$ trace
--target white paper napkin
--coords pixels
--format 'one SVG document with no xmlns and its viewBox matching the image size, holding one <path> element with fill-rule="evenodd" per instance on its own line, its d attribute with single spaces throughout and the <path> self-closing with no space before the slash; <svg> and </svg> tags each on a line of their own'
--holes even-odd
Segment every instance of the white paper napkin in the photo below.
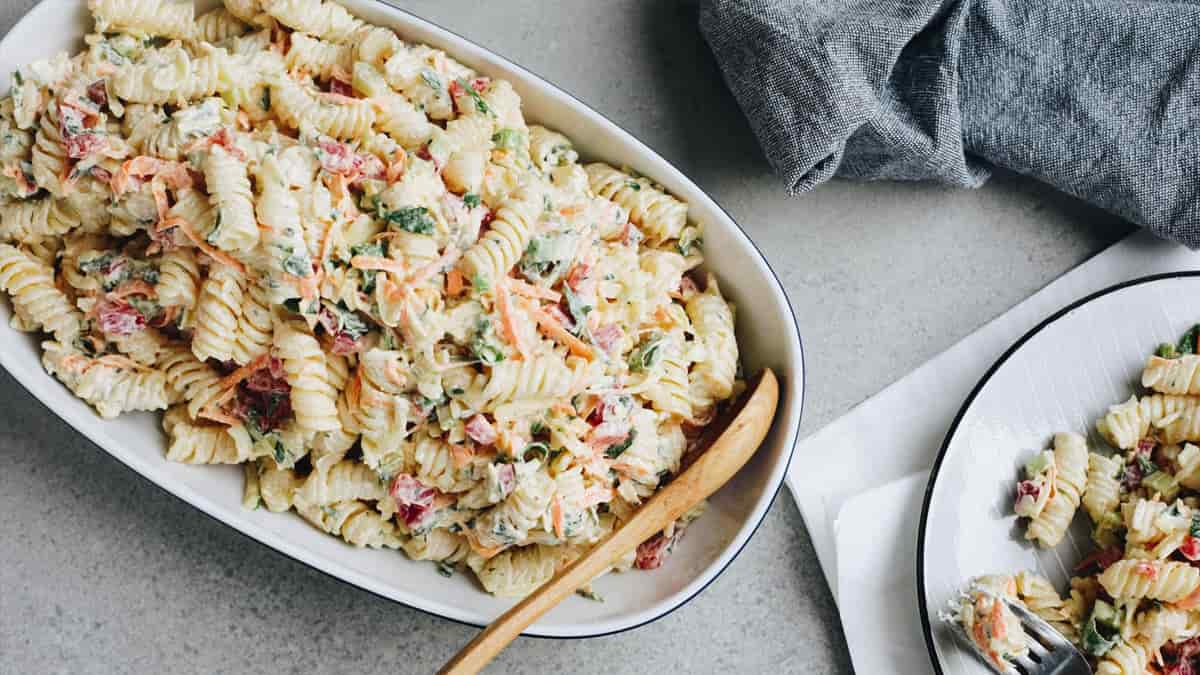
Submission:
<svg viewBox="0 0 1200 675">
<path fill-rule="evenodd" d="M 911 625 L 920 639 L 920 624 L 916 614 L 915 540 L 925 476 L 941 446 L 945 432 L 970 391 L 999 356 L 1021 336 L 1063 306 L 1115 284 L 1151 274 L 1200 268 L 1200 254 L 1141 232 L 1100 253 L 797 445 L 787 480 L 807 526 L 823 570 L 841 610 L 851 655 L 858 672 L 908 671 L 895 668 L 902 656 L 917 672 L 929 668 L 923 640 L 894 640 L 896 627 Z M 877 511 L 891 499 L 899 501 L 875 515 L 870 537 L 850 535 L 872 509 Z M 895 622 L 880 630 L 884 618 Z"/>
</svg>

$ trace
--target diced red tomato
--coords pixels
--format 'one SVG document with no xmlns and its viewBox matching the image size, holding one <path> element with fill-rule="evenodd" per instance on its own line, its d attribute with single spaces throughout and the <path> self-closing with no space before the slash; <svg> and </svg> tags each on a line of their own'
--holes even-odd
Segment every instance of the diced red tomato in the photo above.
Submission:
<svg viewBox="0 0 1200 675">
<path fill-rule="evenodd" d="M 1102 571 L 1124 557 L 1124 552 L 1121 546 L 1116 545 L 1096 551 L 1083 559 L 1073 570 L 1078 573 L 1087 570 L 1093 566 L 1097 567 Z"/>
<path fill-rule="evenodd" d="M 433 505 L 437 492 L 434 488 L 426 486 L 409 474 L 399 474 L 393 479 L 390 489 L 390 494 L 397 504 L 397 514 L 406 525 L 411 528 L 418 526 L 428 518 L 432 511 Z"/>
<path fill-rule="evenodd" d="M 98 306 L 97 313 L 101 329 L 105 334 L 118 337 L 131 335 L 145 328 L 146 318 L 128 303 L 122 300 L 101 300 Z"/>
<path fill-rule="evenodd" d="M 101 79 L 96 81 L 89 85 L 86 91 L 88 98 L 99 106 L 107 106 L 108 100 L 105 80 Z"/>
<path fill-rule="evenodd" d="M 343 356 L 360 352 L 365 348 L 365 343 L 360 339 L 356 339 L 347 333 L 343 332 L 339 332 L 335 334 L 330 350 L 334 354 Z"/>
<path fill-rule="evenodd" d="M 477 443 L 484 445 L 493 445 L 497 439 L 498 435 L 496 430 L 490 422 L 481 414 L 477 414 L 468 420 L 464 427 L 466 434 Z"/>
<path fill-rule="evenodd" d="M 605 352 L 610 352 L 615 345 L 617 345 L 624 335 L 623 330 L 616 324 L 607 324 L 593 331 L 592 335 L 596 344 Z"/>
<path fill-rule="evenodd" d="M 496 470 L 499 485 L 503 496 L 508 496 L 515 488 L 516 481 L 515 474 L 515 468 L 513 464 L 507 463 L 499 466 Z"/>
<path fill-rule="evenodd" d="M 1038 484 L 1030 480 L 1023 480 L 1017 483 L 1017 488 L 1015 505 L 1019 505 L 1026 500 L 1036 501 L 1040 495 L 1040 488 Z"/>
<path fill-rule="evenodd" d="M 1195 561 L 1200 560 L 1200 538 L 1188 536 L 1178 550 L 1186 558 L 1190 561 Z"/>
<path fill-rule="evenodd" d="M 606 421 L 592 429 L 587 436 L 586 441 L 591 448 L 598 449 L 606 449 L 615 444 L 625 441 L 628 437 L 630 432 L 629 425 L 621 421 Z"/>
<path fill-rule="evenodd" d="M 570 329 L 574 327 L 574 322 L 565 310 L 564 310 L 558 305 L 551 305 L 544 308 L 547 313 L 566 328 Z"/>
<path fill-rule="evenodd" d="M 566 280 L 567 285 L 573 290 L 577 292 L 581 291 L 582 286 L 589 278 L 591 274 L 591 265 L 581 264 L 574 265 L 568 273 Z"/>
<path fill-rule="evenodd" d="M 1134 567 L 1134 573 L 1147 579 L 1152 580 L 1157 577 L 1158 571 L 1157 567 L 1152 562 L 1139 562 Z"/>
<path fill-rule="evenodd" d="M 638 569 L 647 570 L 657 569 L 661 566 L 670 552 L 674 538 L 667 538 L 660 532 L 638 546 L 635 561 L 635 565 Z"/>
<path fill-rule="evenodd" d="M 72 135 L 64 134 L 67 156 L 73 159 L 81 159 L 98 152 L 106 146 L 107 142 L 104 136 L 92 133 L 81 133 Z"/>
<path fill-rule="evenodd" d="M 351 83 L 341 80 L 343 79 L 335 78 L 330 81 L 330 93 L 350 97 L 354 96 L 355 91 Z"/>
</svg>

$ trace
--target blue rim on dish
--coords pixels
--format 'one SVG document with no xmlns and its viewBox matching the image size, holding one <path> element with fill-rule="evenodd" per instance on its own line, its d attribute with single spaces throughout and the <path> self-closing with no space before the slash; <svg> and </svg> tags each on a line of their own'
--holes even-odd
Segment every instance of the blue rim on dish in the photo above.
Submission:
<svg viewBox="0 0 1200 675">
<path fill-rule="evenodd" d="M 733 225 L 737 233 L 753 249 L 769 272 L 790 314 L 798 348 L 801 379 L 795 432 L 787 439 L 788 449 L 779 480 L 762 514 L 746 538 L 720 569 L 691 594 L 654 616 L 638 623 L 608 631 L 573 635 L 547 635 L 527 631 L 523 636 L 551 639 L 572 639 L 591 638 L 617 634 L 644 626 L 659 620 L 687 604 L 711 585 L 737 558 L 757 532 L 775 502 L 784 484 L 793 457 L 803 413 L 806 384 L 806 373 L 803 342 L 794 308 L 780 279 L 760 249 L 735 219 L 707 192 L 685 175 L 685 179 L 711 202 Z M 260 539 L 244 532 L 187 500 L 142 473 L 121 458 L 105 450 L 104 454 L 133 469 L 133 473 L 155 487 L 187 504 L 207 517 L 224 525 L 238 534 L 291 560 L 300 563 L 337 581 L 375 596 L 437 618 L 464 625 L 483 627 L 480 623 L 450 617 L 384 595 L 299 559 Z M 605 115 L 580 100 L 576 96 L 536 73 L 471 40 L 385 0 L 372 0 L 376 3 L 403 14 L 415 21 L 431 26 L 481 50 L 516 71 L 521 71 L 568 98 L 580 107 L 600 117 L 629 138 L 644 154 L 655 157 L 669 166 L 673 166 L 637 137 Z M 73 428 L 73 424 L 35 395 L 33 398 Z M 41 3 L 39 2 L 10 28 L 10 33 L 27 19 Z M 87 433 L 79 433 L 93 445 L 98 445 Z"/>
<path fill-rule="evenodd" d="M 1074 310 L 1099 298 L 1130 287 L 1168 279 L 1194 277 L 1200 277 L 1200 271 L 1178 271 L 1145 276 L 1112 285 L 1073 302 L 1050 315 L 1022 336 L 993 363 L 972 390 L 957 413 L 947 432 L 931 470 L 922 505 L 917 538 L 916 563 L 917 598 L 924 639 L 934 672 L 938 675 L 945 673 L 938 658 L 933 633 L 933 626 L 926 601 L 925 570 L 925 551 L 928 519 L 932 498 L 944 459 L 961 422 L 980 392 L 1004 363 L 1032 338 L 1046 328 Z"/>
</svg>

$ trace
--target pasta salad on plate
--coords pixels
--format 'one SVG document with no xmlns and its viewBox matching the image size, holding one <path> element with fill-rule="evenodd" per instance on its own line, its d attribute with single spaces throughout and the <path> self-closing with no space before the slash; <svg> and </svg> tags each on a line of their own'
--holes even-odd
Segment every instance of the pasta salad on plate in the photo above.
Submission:
<svg viewBox="0 0 1200 675">
<path fill-rule="evenodd" d="M 1095 549 L 1076 566 L 1066 594 L 1061 596 L 1048 580 L 1030 571 L 976 577 L 943 615 L 987 662 L 1000 673 L 1016 672 L 1011 661 L 1027 652 L 1025 633 L 1000 598 L 1021 602 L 1069 639 L 1091 658 L 1099 675 L 1157 672 L 1172 675 L 1188 675 L 1200 667 L 1200 445 L 1200 354 L 1197 347 L 1200 328 L 1197 324 L 1173 344 L 1161 344 L 1146 362 L 1140 380 L 1146 392 L 1112 406 L 1096 423 L 1097 431 L 1115 452 L 1089 449 L 1085 437 L 1071 432 L 1055 434 L 1052 448 L 1030 457 L 1016 486 L 1015 515 L 1028 521 L 1024 536 L 1044 548 L 1053 548 L 1062 541 L 1078 510 L 1085 512 Z"/>
<path fill-rule="evenodd" d="M 44 334 L 44 368 L 104 417 L 161 409 L 167 459 L 187 464 L 244 464 L 244 506 L 296 512 L 315 527 L 357 546 L 400 549 L 412 559 L 434 561 L 445 574 L 468 568 L 490 594 L 526 595 L 623 521 L 670 476 L 720 408 L 742 391 L 733 309 L 712 275 L 700 273 L 702 232 L 683 203 L 646 176 L 600 163 L 582 163 L 566 136 L 524 120 L 515 88 L 323 0 L 226 0 L 223 7 L 198 15 L 192 3 L 172 0 L 88 0 L 95 24 L 82 52 L 30 63 L 14 73 L 10 93 L 0 103 L 0 287 L 11 297 L 15 329 Z M 697 510 L 641 545 L 613 569 L 658 568 Z"/>
</svg>

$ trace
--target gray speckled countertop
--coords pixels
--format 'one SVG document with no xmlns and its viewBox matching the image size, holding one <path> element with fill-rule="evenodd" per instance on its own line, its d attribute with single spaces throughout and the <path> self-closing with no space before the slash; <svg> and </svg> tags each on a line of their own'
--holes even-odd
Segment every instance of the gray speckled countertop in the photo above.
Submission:
<svg viewBox="0 0 1200 675">
<path fill-rule="evenodd" d="M 695 3 L 675 0 L 453 2 L 410 0 L 396 3 L 531 68 L 621 124 L 691 176 L 735 217 L 763 249 L 785 284 L 800 320 L 809 371 L 803 433 L 812 432 L 1128 232 L 1118 220 L 1021 178 L 1002 174 L 978 191 L 957 191 L 927 185 L 833 182 L 802 198 L 788 198 L 768 168 L 697 31 Z M 474 629 L 422 614 L 347 586 L 253 542 L 153 486 L 85 440 L 33 399 L 7 374 L 0 377 L 0 673 L 431 672 L 473 636 Z M 694 601 L 658 622 L 618 635 L 581 641 L 520 639 L 491 666 L 495 673 L 728 672 L 849 672 L 851 668 L 837 613 L 796 506 L 785 490 L 748 547 L 721 577 Z M 35 3 L 31 0 L 0 2 L 0 34 Z"/>
</svg>

